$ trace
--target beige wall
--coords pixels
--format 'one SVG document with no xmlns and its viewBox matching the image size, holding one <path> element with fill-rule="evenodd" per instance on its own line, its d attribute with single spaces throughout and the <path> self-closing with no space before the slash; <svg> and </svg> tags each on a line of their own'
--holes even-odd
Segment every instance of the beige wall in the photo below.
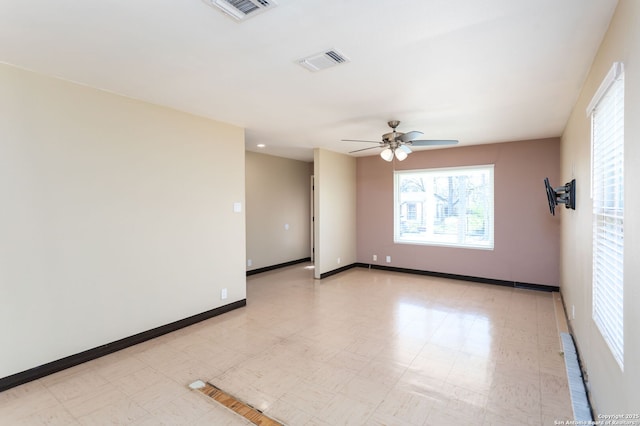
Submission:
<svg viewBox="0 0 640 426">
<path fill-rule="evenodd" d="M 640 381 L 640 314 L 638 307 L 640 292 L 640 200 L 638 189 L 640 185 L 640 120 L 640 11 L 640 3 L 636 0 L 620 0 L 609 29 L 593 63 L 589 74 L 562 138 L 561 152 L 562 160 L 561 170 L 563 179 L 577 178 L 577 209 L 562 215 L 562 249 L 561 288 L 569 316 L 575 306 L 575 318 L 570 321 L 587 375 L 594 408 L 598 414 L 638 413 L 640 406 L 640 393 L 637 388 Z M 615 61 L 622 61 L 625 66 L 625 178 L 624 327 L 624 372 L 620 370 L 594 323 L 592 316 L 592 210 L 590 195 L 590 120 L 586 115 L 585 109 L 612 65 Z"/>
<path fill-rule="evenodd" d="M 378 156 L 362 157 L 357 160 L 357 262 L 485 278 L 555 286 L 559 285 L 559 248 L 560 216 L 565 213 L 563 208 L 555 217 L 550 215 L 543 184 L 544 177 L 549 177 L 552 184 L 559 186 L 559 139 L 548 139 L 413 152 L 404 162 L 387 163 Z M 399 170 L 477 165 L 494 164 L 495 250 L 484 250 L 402 244 L 393 244 L 393 167 Z M 391 256 L 392 263 L 386 263 L 386 256 Z M 371 260 L 376 253 L 378 261 Z"/>
<path fill-rule="evenodd" d="M 245 298 L 245 213 L 234 213 L 234 202 L 244 203 L 244 137 L 242 129 L 6 66 L 0 65 L 0 298 L 0 378 Z M 228 300 L 220 300 L 221 288 L 228 288 Z"/>
<path fill-rule="evenodd" d="M 315 201 L 315 275 L 318 279 L 322 274 L 356 263 L 356 159 L 350 156 L 316 148 L 314 151 Z"/>
<path fill-rule="evenodd" d="M 247 271 L 280 264 L 310 257 L 310 193 L 311 195 L 310 178 L 313 172 L 313 164 L 310 163 L 246 151 L 246 199 L 247 261 L 251 260 L 252 266 L 247 265 Z"/>
</svg>

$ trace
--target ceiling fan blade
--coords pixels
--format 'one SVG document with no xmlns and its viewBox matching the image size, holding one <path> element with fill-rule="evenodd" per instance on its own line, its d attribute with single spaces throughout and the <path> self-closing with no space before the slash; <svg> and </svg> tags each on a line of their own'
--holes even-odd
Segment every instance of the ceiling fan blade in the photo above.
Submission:
<svg viewBox="0 0 640 426">
<path fill-rule="evenodd" d="M 350 153 L 348 154 L 359 152 L 368 150 L 378 148 L 380 148 L 380 146 L 376 146 L 374 147 L 370 147 L 356 150 L 348 152 Z"/>
<path fill-rule="evenodd" d="M 404 133 L 396 139 L 402 142 L 408 142 L 413 140 L 423 135 L 423 133 L 419 131 L 410 131 L 412 132 Z"/>
<path fill-rule="evenodd" d="M 375 143 L 379 144 L 382 142 L 378 141 L 362 140 L 343 139 L 342 139 L 341 141 L 354 142 L 358 142 Z"/>
<path fill-rule="evenodd" d="M 409 148 L 409 146 L 405 144 L 402 144 L 397 148 L 403 151 L 408 154 L 409 154 L 413 151 Z"/>
<path fill-rule="evenodd" d="M 437 146 L 454 145 L 458 144 L 458 140 L 414 140 L 407 143 L 411 144 L 413 146 Z"/>
</svg>

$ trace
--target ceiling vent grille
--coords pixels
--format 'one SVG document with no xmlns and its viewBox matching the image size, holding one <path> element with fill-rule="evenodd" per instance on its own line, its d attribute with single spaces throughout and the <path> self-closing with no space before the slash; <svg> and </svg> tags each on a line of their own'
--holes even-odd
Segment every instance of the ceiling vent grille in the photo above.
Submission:
<svg viewBox="0 0 640 426">
<path fill-rule="evenodd" d="M 278 5 L 274 0 L 202 0 L 207 4 L 220 10 L 237 21 L 242 21 L 257 15 Z"/>
<path fill-rule="evenodd" d="M 350 62 L 348 58 L 335 49 L 327 49 L 326 51 L 298 60 L 298 64 L 313 72 L 319 71 L 331 67 L 345 63 Z"/>
</svg>

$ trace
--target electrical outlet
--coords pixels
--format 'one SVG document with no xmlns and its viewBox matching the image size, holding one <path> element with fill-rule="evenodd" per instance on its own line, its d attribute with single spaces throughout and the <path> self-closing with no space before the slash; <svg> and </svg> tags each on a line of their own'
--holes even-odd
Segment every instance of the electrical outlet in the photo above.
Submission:
<svg viewBox="0 0 640 426">
<path fill-rule="evenodd" d="M 228 295 L 227 288 L 223 288 L 221 291 L 221 300 L 227 299 Z"/>
<path fill-rule="evenodd" d="M 341 259 L 339 256 L 337 259 L 337 263 L 340 264 L 341 263 Z"/>
<path fill-rule="evenodd" d="M 372 257 L 373 262 L 374 261 L 377 261 L 377 256 L 375 253 Z"/>
<path fill-rule="evenodd" d="M 386 256 L 386 261 L 387 263 L 391 263 L 391 256 Z"/>
<path fill-rule="evenodd" d="M 289 226 L 290 227 L 288 223 L 284 225 L 284 229 L 287 230 L 289 230 Z"/>
<path fill-rule="evenodd" d="M 253 260 L 249 259 L 247 261 L 247 266 L 250 267 L 252 266 L 252 261 Z"/>
</svg>

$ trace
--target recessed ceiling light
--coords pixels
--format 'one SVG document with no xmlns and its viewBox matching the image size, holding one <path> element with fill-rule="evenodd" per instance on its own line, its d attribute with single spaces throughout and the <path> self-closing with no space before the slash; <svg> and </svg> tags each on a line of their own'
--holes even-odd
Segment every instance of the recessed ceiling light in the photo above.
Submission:
<svg viewBox="0 0 640 426">
<path fill-rule="evenodd" d="M 257 147 L 260 148 L 265 148 L 266 146 L 267 145 L 260 143 L 262 144 L 257 144 Z"/>
</svg>

